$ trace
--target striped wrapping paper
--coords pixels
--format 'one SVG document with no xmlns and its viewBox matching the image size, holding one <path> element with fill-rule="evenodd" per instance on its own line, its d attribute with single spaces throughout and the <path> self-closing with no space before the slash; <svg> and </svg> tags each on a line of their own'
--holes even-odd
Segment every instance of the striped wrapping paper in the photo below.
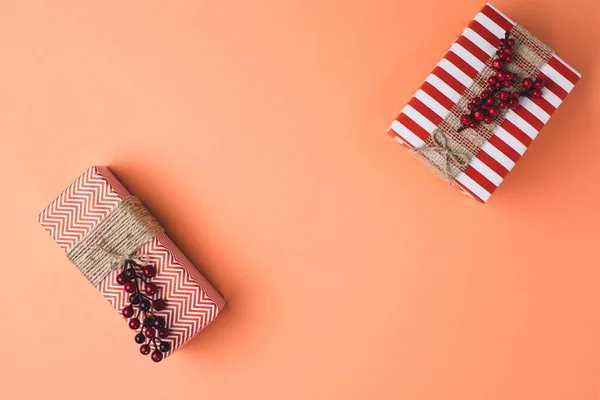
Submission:
<svg viewBox="0 0 600 400">
<path fill-rule="evenodd" d="M 216 318 L 226 302 L 164 233 L 143 245 L 137 254 L 146 254 L 157 270 L 157 275 L 151 281 L 157 285 L 159 295 L 167 301 L 165 310 L 154 313 L 164 317 L 169 328 L 169 340 L 172 349 L 163 355 L 167 357 L 190 340 Z M 94 167 L 90 168 L 38 215 L 38 221 L 53 238 L 65 253 L 97 225 L 120 202 L 131 195 L 107 167 Z M 96 287 L 119 313 L 128 303 L 129 294 L 116 281 L 116 277 L 120 270 L 114 270 Z M 132 330 L 130 339 L 132 344 L 134 334 Z"/>
<path fill-rule="evenodd" d="M 490 4 L 486 4 L 451 46 L 389 128 L 388 134 L 408 149 L 422 146 L 436 127 L 448 114 L 450 110 L 498 48 L 500 39 L 515 25 L 513 21 Z M 580 74 L 554 53 L 548 63 L 542 66 L 538 77 L 545 80 L 547 86 L 543 90 L 543 97 L 539 99 L 521 98 L 519 107 L 506 113 L 503 122 L 495 129 L 494 134 L 482 147 L 463 172 L 459 174 L 453 184 L 469 197 L 485 203 L 503 180 L 580 78 Z"/>
</svg>

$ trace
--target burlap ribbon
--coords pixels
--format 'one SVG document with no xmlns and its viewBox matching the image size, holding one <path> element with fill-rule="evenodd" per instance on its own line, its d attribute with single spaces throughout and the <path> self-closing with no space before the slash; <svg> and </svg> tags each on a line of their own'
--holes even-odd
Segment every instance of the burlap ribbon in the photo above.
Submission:
<svg viewBox="0 0 600 400">
<path fill-rule="evenodd" d="M 67 256 L 80 270 L 93 285 L 97 286 L 112 271 L 121 267 L 126 260 L 131 258 L 137 259 L 143 264 L 147 261 L 143 255 L 136 257 L 136 253 L 144 244 L 160 234 L 164 233 L 164 230 L 137 197 L 130 196 L 120 202 L 90 231 L 80 240 L 67 251 Z"/>
<path fill-rule="evenodd" d="M 479 152 L 481 148 L 494 134 L 495 129 L 504 121 L 504 114 L 500 115 L 490 124 L 481 124 L 475 129 L 470 128 L 457 133 L 457 129 L 461 127 L 460 116 L 464 114 L 469 114 L 467 107 L 468 103 L 488 87 L 487 78 L 496 72 L 491 66 L 492 61 L 497 57 L 493 54 L 473 82 L 463 93 L 459 100 L 432 133 L 423 146 L 413 149 L 411 153 L 426 164 L 441 177 L 451 183 L 469 164 L 472 158 Z M 538 75 L 542 66 L 546 64 L 553 54 L 552 50 L 520 25 L 515 25 L 509 32 L 511 38 L 515 39 L 516 43 L 513 49 L 513 62 L 507 65 L 506 70 L 515 74 L 522 79 L 527 77 L 534 78 Z M 512 90 L 523 91 L 520 80 L 513 85 Z"/>
</svg>

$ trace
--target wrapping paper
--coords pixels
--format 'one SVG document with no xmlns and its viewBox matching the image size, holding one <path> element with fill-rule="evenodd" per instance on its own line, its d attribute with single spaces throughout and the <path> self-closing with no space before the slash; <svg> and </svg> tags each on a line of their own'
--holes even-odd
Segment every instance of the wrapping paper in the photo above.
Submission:
<svg viewBox="0 0 600 400">
<path fill-rule="evenodd" d="M 157 286 L 167 305 L 165 310 L 155 313 L 164 317 L 170 332 L 168 339 L 171 343 L 171 350 L 165 353 L 165 358 L 190 340 L 217 317 L 226 302 L 164 233 L 145 244 L 138 250 L 137 254 L 146 254 L 157 269 L 157 275 L 152 280 Z M 131 195 L 107 167 L 94 167 L 90 168 L 39 214 L 38 221 L 54 239 L 59 246 L 66 252 L 104 218 L 116 204 Z M 122 285 L 117 284 L 116 277 L 121 268 L 112 272 L 96 287 L 119 313 L 128 303 L 129 294 L 125 292 Z"/>
<path fill-rule="evenodd" d="M 516 23 L 491 5 L 486 4 L 451 46 L 389 128 L 388 135 L 410 150 L 422 146 L 436 127 L 446 116 L 497 49 L 501 39 Z M 503 122 L 494 130 L 494 135 L 485 143 L 463 172 L 459 174 L 453 184 L 465 194 L 474 199 L 485 203 L 511 170 L 580 78 L 580 74 L 554 53 L 547 64 L 543 65 L 537 78 L 545 79 L 546 85 L 541 99 L 520 98 L 520 108 L 506 112 Z"/>
</svg>

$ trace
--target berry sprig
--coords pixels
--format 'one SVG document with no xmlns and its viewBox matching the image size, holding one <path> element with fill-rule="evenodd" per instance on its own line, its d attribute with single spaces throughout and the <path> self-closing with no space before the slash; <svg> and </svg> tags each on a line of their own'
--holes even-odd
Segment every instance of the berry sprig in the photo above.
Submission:
<svg viewBox="0 0 600 400">
<path fill-rule="evenodd" d="M 163 358 L 163 354 L 171 350 L 171 344 L 165 340 L 169 334 L 164 317 L 156 315 L 153 311 L 163 311 L 167 305 L 162 298 L 152 299 L 158 291 L 157 285 L 148 281 L 156 275 L 156 268 L 151 265 L 142 266 L 130 259 L 125 261 L 125 268 L 116 278 L 118 284 L 123 285 L 126 292 L 131 294 L 129 298 L 130 304 L 122 309 L 122 315 L 129 319 L 128 324 L 132 330 L 142 329 L 135 336 L 136 343 L 140 344 L 140 354 L 149 355 L 151 351 L 150 343 L 154 348 L 150 358 L 155 362 L 160 362 Z M 135 310 L 134 305 L 138 310 L 134 318 Z M 143 292 L 141 289 L 143 284 Z"/>
<path fill-rule="evenodd" d="M 468 128 L 476 129 L 481 123 L 490 124 L 500 115 L 503 110 L 510 109 L 515 109 L 519 107 L 519 97 L 542 98 L 542 90 L 546 83 L 541 79 L 536 79 L 526 78 L 521 81 L 522 91 L 515 90 L 511 91 L 512 86 L 516 86 L 520 78 L 515 74 L 510 72 L 505 69 L 507 65 L 513 62 L 513 51 L 516 43 L 514 39 L 509 38 L 509 32 L 507 31 L 504 39 L 501 39 L 499 47 L 496 52 L 497 58 L 492 61 L 491 66 L 496 72 L 487 79 L 488 86 L 480 95 L 473 98 L 467 105 L 468 110 L 470 110 L 470 114 L 463 114 L 460 118 L 461 127 L 456 130 L 459 132 Z"/>
</svg>

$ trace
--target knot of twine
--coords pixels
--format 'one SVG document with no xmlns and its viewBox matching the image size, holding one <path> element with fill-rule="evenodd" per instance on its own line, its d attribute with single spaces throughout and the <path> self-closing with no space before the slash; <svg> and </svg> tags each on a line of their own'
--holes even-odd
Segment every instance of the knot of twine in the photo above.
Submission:
<svg viewBox="0 0 600 400">
<path fill-rule="evenodd" d="M 120 202 L 97 224 L 67 251 L 67 256 L 80 270 L 95 287 L 113 271 L 119 268 L 129 259 L 145 264 L 150 260 L 146 254 L 136 255 L 141 247 L 158 235 L 164 233 L 164 230 L 137 197 L 130 196 Z"/>
<path fill-rule="evenodd" d="M 452 161 L 460 168 L 466 167 L 470 161 L 471 155 L 468 153 L 454 150 L 449 147 L 449 142 L 446 134 L 439 130 L 437 130 L 432 133 L 431 138 L 434 144 L 430 145 L 426 144 L 420 147 L 411 150 L 416 153 L 435 152 L 442 156 L 444 162 L 440 167 L 446 176 L 449 182 L 452 182 L 453 178 L 451 171 Z"/>
</svg>

